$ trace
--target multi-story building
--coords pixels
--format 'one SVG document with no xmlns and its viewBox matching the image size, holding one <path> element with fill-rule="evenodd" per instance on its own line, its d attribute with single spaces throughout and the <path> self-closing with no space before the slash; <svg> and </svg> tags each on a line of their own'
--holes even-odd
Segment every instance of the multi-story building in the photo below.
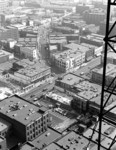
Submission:
<svg viewBox="0 0 116 150">
<path fill-rule="evenodd" d="M 106 29 L 106 20 L 102 20 L 100 23 L 100 28 L 99 33 L 103 35 L 105 35 Z M 116 34 L 116 27 L 114 25 L 114 29 L 113 27 L 112 31 L 109 36 L 112 36 Z M 111 28 L 114 22 L 113 20 L 109 22 L 109 28 Z"/>
<path fill-rule="evenodd" d="M 112 64 L 107 64 L 106 71 L 106 84 L 105 82 L 106 86 L 110 86 L 109 85 L 112 81 L 116 74 L 115 68 L 116 70 L 116 65 Z M 91 76 L 92 81 L 96 82 L 97 83 L 102 84 L 102 80 L 103 76 L 102 73 L 103 75 L 103 67 L 99 68 L 96 68 L 92 70 L 92 78 Z M 116 83 L 116 81 L 114 81 L 111 86 L 114 87 Z"/>
<path fill-rule="evenodd" d="M 1 118 L 0 119 L 0 136 L 4 137 L 5 138 L 9 136 L 12 131 L 11 130 L 11 124 L 5 120 Z"/>
<path fill-rule="evenodd" d="M 91 60 L 94 56 L 94 48 L 85 46 L 80 44 L 70 43 L 72 44 L 65 45 L 64 48 L 66 48 L 78 51 L 78 52 L 85 53 L 85 61 L 87 61 Z"/>
<path fill-rule="evenodd" d="M 88 10 L 83 13 L 83 17 L 87 24 L 91 24 L 100 25 L 100 22 L 104 20 L 105 18 L 106 20 L 106 12 L 104 10 L 100 9 L 93 9 L 91 10 L 92 11 Z"/>
<path fill-rule="evenodd" d="M 3 63 L 10 60 L 14 58 L 14 54 L 12 53 L 7 52 L 3 50 L 0 50 L 0 63 Z"/>
<path fill-rule="evenodd" d="M 62 36 L 53 35 L 55 36 L 51 35 L 49 39 L 49 45 L 57 45 L 59 51 L 62 51 L 63 50 L 63 46 L 67 44 L 67 40 L 66 37 Z"/>
<path fill-rule="evenodd" d="M 55 85 L 62 88 L 63 89 L 65 90 L 63 91 L 69 91 L 73 92 L 74 90 L 73 86 L 76 84 L 77 84 L 81 81 L 85 79 L 82 79 L 82 78 L 71 73 L 69 73 L 64 76 L 62 77 L 64 78 L 58 78 L 55 83 Z"/>
<path fill-rule="evenodd" d="M 73 96 L 73 101 L 72 99 L 71 104 L 72 108 L 76 110 L 81 113 L 82 112 L 86 112 L 88 110 L 89 106 L 90 103 L 94 101 L 95 103 L 99 103 L 99 101 L 97 97 L 101 94 L 101 86 L 90 82 L 85 80 L 82 78 L 73 74 L 70 73 L 66 75 L 61 79 L 56 80 L 56 86 L 60 87 L 60 88 L 64 89 L 64 92 L 68 93 L 68 94 Z"/>
<path fill-rule="evenodd" d="M 22 55 L 23 53 L 25 58 L 29 58 L 31 60 L 35 60 L 33 59 L 37 60 L 38 58 L 37 50 L 36 47 L 21 47 L 20 52 Z"/>
<path fill-rule="evenodd" d="M 89 10 L 90 8 L 90 7 L 85 5 L 79 4 L 76 6 L 76 12 L 82 15 L 85 10 Z M 92 7 L 93 7 L 93 6 L 92 5 Z"/>
<path fill-rule="evenodd" d="M 18 40 L 19 37 L 18 30 L 17 28 L 13 28 L 13 27 L 8 26 L 5 28 L 0 28 L 0 40 L 6 40 L 10 38 L 17 40 Z"/>
<path fill-rule="evenodd" d="M 116 66 L 116 54 L 111 51 L 109 53 L 108 51 L 107 58 L 107 64 L 110 63 L 111 64 L 115 64 Z M 101 62 L 103 65 L 104 58 L 103 54 L 101 57 Z"/>
<path fill-rule="evenodd" d="M 67 96 L 67 94 L 56 91 L 57 92 L 54 91 L 52 92 L 48 92 L 45 96 L 47 100 L 52 102 L 54 104 L 60 104 L 60 107 L 67 109 L 70 109 L 71 111 L 71 102 L 73 98 L 69 96 Z"/>
<path fill-rule="evenodd" d="M 53 61 L 54 63 L 62 72 L 66 72 L 73 68 L 74 68 L 80 65 L 84 62 L 85 62 L 85 53 L 77 50 L 68 50 L 61 53 L 60 51 L 60 53 L 56 53 L 52 55 L 51 56 L 52 63 Z"/>
<path fill-rule="evenodd" d="M 0 13 L 6 11 L 8 6 L 8 2 L 5 0 L 0 0 Z"/>
<path fill-rule="evenodd" d="M 80 42 L 82 43 L 86 43 L 94 45 L 98 47 L 102 46 L 104 42 L 103 41 L 104 36 L 99 34 L 93 34 L 93 33 L 90 35 L 88 35 L 84 37 L 84 36 L 80 38 Z"/>
<path fill-rule="evenodd" d="M 7 148 L 6 139 L 4 137 L 0 136 L 0 146 L 1 150 L 7 150 Z"/>
<path fill-rule="evenodd" d="M 72 102 L 72 107 L 76 110 L 80 112 L 86 112 L 89 108 L 89 104 L 92 102 L 94 102 L 99 104 L 99 101 L 97 97 L 101 94 L 101 86 L 100 86 L 96 84 L 91 83 L 88 81 L 83 81 L 81 82 L 76 85 L 75 86 L 75 87 L 77 90 L 78 91 L 77 96 L 75 96 Z"/>
<path fill-rule="evenodd" d="M 49 123 L 49 119 L 48 110 L 47 112 L 45 108 L 40 108 L 17 96 L 13 96 L 9 98 L 8 98 L 3 101 L 1 101 L 0 110 L 0 114 L 1 118 L 5 120 L 11 124 L 12 124 L 13 128 L 12 130 L 13 134 L 20 138 L 22 142 L 29 141 L 30 141 L 36 138 L 41 134 L 47 130 Z"/>
<path fill-rule="evenodd" d="M 38 62 L 34 64 L 30 62 L 30 66 L 29 64 L 26 64 L 26 67 L 24 64 L 23 68 L 15 72 L 14 71 L 14 75 L 9 75 L 9 77 L 13 78 L 13 79 L 25 84 L 27 84 L 39 82 L 48 78 L 49 76 L 50 78 L 51 72 L 51 68 L 46 66 L 43 64 L 39 62 Z"/>
</svg>

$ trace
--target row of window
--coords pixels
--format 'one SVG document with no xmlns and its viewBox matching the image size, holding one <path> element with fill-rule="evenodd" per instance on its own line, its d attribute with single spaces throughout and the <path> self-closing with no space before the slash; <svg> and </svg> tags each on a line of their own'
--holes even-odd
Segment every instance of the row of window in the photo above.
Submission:
<svg viewBox="0 0 116 150">
<path fill-rule="evenodd" d="M 32 134 L 28 134 L 27 138 L 28 142 L 30 140 L 32 140 L 43 132 L 47 130 L 47 127 L 44 127 L 40 130 L 39 130 Z"/>
<path fill-rule="evenodd" d="M 39 128 L 44 125 L 48 123 L 49 121 L 48 117 L 47 119 L 46 116 L 44 116 L 44 117 L 38 120 L 36 120 L 36 122 L 27 126 L 27 130 L 31 130 L 30 131 L 33 129 L 34 131 L 34 128 Z"/>
</svg>

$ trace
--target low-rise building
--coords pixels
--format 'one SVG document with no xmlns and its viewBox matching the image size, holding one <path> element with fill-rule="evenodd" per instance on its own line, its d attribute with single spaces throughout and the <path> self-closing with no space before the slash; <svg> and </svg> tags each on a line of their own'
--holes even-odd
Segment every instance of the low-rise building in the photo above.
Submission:
<svg viewBox="0 0 116 150">
<path fill-rule="evenodd" d="M 66 91 L 73 91 L 73 87 L 72 89 L 73 85 L 80 83 L 79 82 L 84 80 L 84 79 L 71 73 L 69 73 L 67 74 L 62 77 L 57 79 L 55 83 L 55 85 L 62 88 Z"/>
<path fill-rule="evenodd" d="M 115 131 L 116 131 L 115 127 L 111 124 L 108 123 L 104 121 L 102 121 L 102 127 L 101 136 L 101 140 L 100 145 L 101 143 L 101 148 L 99 149 L 105 150 L 109 148 L 110 144 L 111 144 L 113 139 L 114 139 L 115 135 Z M 84 132 L 83 136 L 90 140 L 89 136 L 90 138 L 92 134 L 93 133 L 94 133 L 91 140 L 90 145 L 91 146 L 93 142 L 96 143 L 98 142 L 98 138 L 99 132 L 98 134 L 99 127 L 99 123 L 98 123 L 96 128 L 93 127 L 95 126 L 90 127 L 87 131 Z M 115 141 L 110 149 L 113 150 L 116 148 Z"/>
<path fill-rule="evenodd" d="M 45 96 L 48 101 L 50 101 L 55 104 L 58 104 L 62 107 L 66 109 L 71 109 L 71 101 L 74 99 L 70 96 L 68 96 L 64 93 L 62 93 L 55 91 L 57 92 L 54 91 L 52 92 L 48 92 Z"/>
<path fill-rule="evenodd" d="M 78 150 L 82 150 L 86 149 L 89 143 L 89 140 L 86 138 L 72 131 L 73 132 L 71 132 L 65 136 L 61 138 L 61 139 L 56 142 L 58 146 L 59 146 L 64 149 L 69 149 Z M 97 144 L 96 144 L 92 142 L 90 143 L 92 143 L 91 148 L 91 150 L 97 150 Z"/>
<path fill-rule="evenodd" d="M 77 92 L 76 96 L 74 96 L 74 98 L 72 102 L 72 108 L 73 108 L 79 112 L 81 113 L 82 112 L 86 112 L 89 108 L 89 104 L 94 101 L 95 103 L 99 103 L 99 99 L 98 98 L 101 94 L 101 86 L 100 86 L 96 84 L 91 83 L 88 81 L 83 81 L 74 86 L 75 87 Z"/>
<path fill-rule="evenodd" d="M 76 110 L 81 113 L 82 112 L 86 112 L 89 108 L 89 104 L 94 101 L 99 104 L 99 99 L 96 97 L 99 97 L 101 93 L 101 86 L 90 82 L 86 80 L 85 80 L 82 78 L 77 76 L 70 73 L 66 75 L 61 79 L 56 80 L 56 86 L 58 86 L 64 89 L 64 93 L 65 92 L 73 96 L 73 101 L 72 99 L 71 104 L 72 108 Z"/>
<path fill-rule="evenodd" d="M 14 71 L 14 75 L 12 75 L 12 79 L 13 78 L 18 81 L 22 83 L 27 84 L 39 82 L 46 79 L 46 78 L 50 77 L 51 73 L 51 71 L 50 67 L 47 67 L 46 65 L 39 62 L 38 62 L 34 64 L 33 63 L 31 64 L 30 62 L 30 66 L 28 65 L 21 69 L 15 72 Z M 26 65 L 25 62 L 24 65 Z"/>
<path fill-rule="evenodd" d="M 5 120 L 1 118 L 0 119 L 0 136 L 4 137 L 5 138 L 9 136 L 11 132 L 11 124 Z"/>
<path fill-rule="evenodd" d="M 13 134 L 20 138 L 22 142 L 31 141 L 39 136 L 39 135 L 47 130 L 49 123 L 49 117 L 48 112 L 44 107 L 40 108 L 17 96 L 13 96 L 9 98 L 8 98 L 3 101 L 1 101 L 0 110 L 0 114 L 1 118 L 5 120 L 11 124 L 12 124 L 13 128 Z"/>
<path fill-rule="evenodd" d="M 49 129 L 37 138 L 32 141 L 32 143 L 36 148 L 41 149 L 45 148 L 46 146 L 52 143 L 61 137 L 61 134 L 56 131 L 49 128 L 47 128 Z"/>
<path fill-rule="evenodd" d="M 56 144 L 54 143 L 53 143 L 49 145 L 45 148 L 42 150 L 65 150 Z"/>
</svg>

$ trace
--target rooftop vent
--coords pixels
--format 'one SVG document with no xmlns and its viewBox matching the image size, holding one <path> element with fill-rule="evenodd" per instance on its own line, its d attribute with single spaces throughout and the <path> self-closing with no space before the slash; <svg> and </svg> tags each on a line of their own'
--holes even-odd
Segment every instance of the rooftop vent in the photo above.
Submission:
<svg viewBox="0 0 116 150">
<path fill-rule="evenodd" d="M 28 120 L 29 118 L 30 117 L 26 117 L 25 120 Z"/>
</svg>

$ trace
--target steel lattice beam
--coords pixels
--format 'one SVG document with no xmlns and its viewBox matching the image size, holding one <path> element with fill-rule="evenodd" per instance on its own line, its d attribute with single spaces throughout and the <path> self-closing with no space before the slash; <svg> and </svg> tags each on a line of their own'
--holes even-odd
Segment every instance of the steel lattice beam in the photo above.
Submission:
<svg viewBox="0 0 116 150">
<path fill-rule="evenodd" d="M 110 111 L 116 107 L 116 106 L 114 106 L 108 110 L 105 110 L 105 106 L 106 106 L 112 94 L 116 95 L 115 91 L 116 89 L 116 84 L 113 88 L 111 87 L 114 82 L 116 78 L 116 77 L 112 80 L 108 87 L 107 88 L 105 84 L 106 78 L 106 70 L 107 60 L 108 46 L 112 49 L 115 54 L 116 52 L 116 51 L 114 47 L 113 47 L 111 43 L 116 43 L 116 40 L 112 39 L 116 37 L 116 35 L 114 35 L 110 37 L 109 36 L 112 32 L 114 28 L 116 25 L 116 20 L 113 24 L 111 28 L 110 27 L 110 14 L 111 6 L 116 5 L 116 0 L 108 0 L 107 8 L 107 12 L 106 29 L 106 34 L 104 39 L 105 43 L 104 59 L 103 70 L 103 78 L 102 85 L 101 102 L 100 106 L 99 121 L 99 129 L 98 146 L 98 150 L 102 149 L 101 148 L 101 138 L 102 126 L 102 122 L 105 117 Z M 104 101 L 105 92 L 108 92 L 109 94 L 109 95 L 106 101 Z M 109 147 L 108 150 L 110 150 L 110 149 L 114 143 L 116 136 L 115 136 L 113 140 L 112 141 L 112 142 Z M 106 119 L 108 121 L 111 123 L 113 123 L 113 121 L 108 120 Z M 115 126 L 115 123 L 114 124 Z"/>
</svg>

